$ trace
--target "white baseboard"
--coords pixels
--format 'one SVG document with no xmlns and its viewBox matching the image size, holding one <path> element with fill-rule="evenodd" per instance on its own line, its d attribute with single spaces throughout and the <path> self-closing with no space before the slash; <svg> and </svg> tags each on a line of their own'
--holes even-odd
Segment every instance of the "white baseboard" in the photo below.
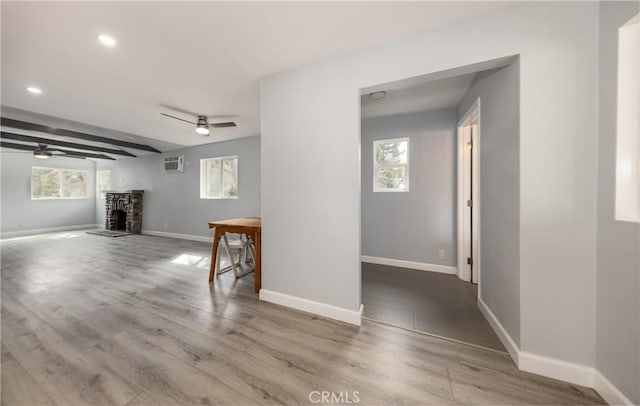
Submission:
<svg viewBox="0 0 640 406">
<path fill-rule="evenodd" d="M 587 366 L 521 351 L 485 302 L 478 298 L 478 304 L 479 308 L 499 338 L 520 370 L 579 385 L 592 388 L 610 405 L 634 405 L 627 397 L 596 369 Z"/>
<path fill-rule="evenodd" d="M 630 399 L 627 398 L 622 392 L 597 370 L 595 370 L 594 377 L 594 382 L 593 387 L 602 397 L 609 405 L 633 405 Z"/>
<path fill-rule="evenodd" d="M 506 330 L 502 325 L 494 314 L 482 299 L 478 296 L 478 306 L 481 312 L 485 317 L 492 328 L 506 349 L 516 365 L 519 366 L 519 358 L 520 350 L 518 346 L 514 341 Z"/>
<path fill-rule="evenodd" d="M 24 230 L 8 232 L 3 232 L 0 234 L 0 238 L 5 239 L 26 236 L 48 233 L 66 231 L 88 229 L 98 228 L 102 225 L 94 224 L 83 224 L 81 225 L 73 225 L 56 227 L 36 229 Z"/>
<path fill-rule="evenodd" d="M 361 305 L 359 311 L 354 311 L 302 298 L 285 294 L 264 289 L 260 289 L 259 299 L 261 300 L 288 307 L 340 321 L 359 326 L 361 325 L 363 306 Z"/>
<path fill-rule="evenodd" d="M 186 234 L 175 233 L 155 231 L 151 230 L 146 230 L 142 229 L 141 234 L 146 235 L 164 237 L 196 241 L 212 243 L 213 239 L 213 236 L 201 236 Z"/>
<path fill-rule="evenodd" d="M 428 271 L 449 274 L 456 274 L 457 270 L 456 267 L 433 264 L 402 260 L 369 256 L 361 255 L 361 261 L 363 262 L 397 267 Z"/>
<path fill-rule="evenodd" d="M 544 376 L 579 385 L 594 388 L 594 375 L 595 371 L 592 367 L 535 354 L 521 351 L 519 355 L 519 369 L 529 372 Z"/>
</svg>

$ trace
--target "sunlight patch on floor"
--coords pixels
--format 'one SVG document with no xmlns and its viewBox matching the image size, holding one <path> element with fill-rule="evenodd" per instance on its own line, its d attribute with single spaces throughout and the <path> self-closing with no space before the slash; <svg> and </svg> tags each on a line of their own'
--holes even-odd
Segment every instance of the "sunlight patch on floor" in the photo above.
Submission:
<svg viewBox="0 0 640 406">
<path fill-rule="evenodd" d="M 209 256 L 201 256 L 189 254 L 182 254 L 171 261 L 171 262 L 175 264 L 182 265 L 187 265 L 205 269 L 209 268 Z"/>
</svg>

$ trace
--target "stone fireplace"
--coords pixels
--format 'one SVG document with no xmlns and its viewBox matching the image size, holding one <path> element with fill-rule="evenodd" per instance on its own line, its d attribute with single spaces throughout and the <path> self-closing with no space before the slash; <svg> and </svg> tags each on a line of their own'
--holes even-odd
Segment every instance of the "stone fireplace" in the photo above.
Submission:
<svg viewBox="0 0 640 406">
<path fill-rule="evenodd" d="M 120 192 L 106 192 L 105 205 L 106 212 L 105 219 L 105 229 L 111 231 L 122 231 L 137 234 L 141 234 L 142 224 L 142 204 L 143 190 L 131 190 Z"/>
</svg>

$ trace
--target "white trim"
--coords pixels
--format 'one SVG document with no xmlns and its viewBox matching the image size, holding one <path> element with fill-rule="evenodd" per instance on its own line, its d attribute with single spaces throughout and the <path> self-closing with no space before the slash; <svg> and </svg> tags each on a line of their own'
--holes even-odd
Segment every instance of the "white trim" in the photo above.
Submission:
<svg viewBox="0 0 640 406">
<path fill-rule="evenodd" d="M 71 169 L 51 167 L 35 166 L 31 166 L 30 187 L 30 196 L 31 200 L 35 201 L 54 200 L 77 200 L 90 199 L 92 195 L 89 190 L 89 182 L 88 177 L 89 171 L 80 169 Z M 34 197 L 33 194 L 34 185 L 33 178 L 33 169 L 37 169 L 56 170 L 59 174 L 59 196 L 49 197 Z M 86 174 L 85 189 L 85 195 L 80 197 L 66 197 L 62 196 L 62 187 L 63 183 L 62 178 L 62 171 L 73 172 L 78 172 Z"/>
<path fill-rule="evenodd" d="M 574 384 L 593 388 L 594 384 L 594 376 L 595 370 L 591 367 L 575 363 L 544 356 L 521 351 L 519 355 L 519 369 L 525 371 L 567 382 Z"/>
<path fill-rule="evenodd" d="M 610 405 L 634 405 L 629 399 L 605 377 L 597 370 L 591 367 L 521 351 L 485 302 L 479 298 L 477 305 L 520 370 L 529 372 L 571 383 L 592 388 Z"/>
<path fill-rule="evenodd" d="M 98 228 L 102 225 L 94 224 L 84 224 L 82 225 L 74 225 L 55 227 L 37 229 L 23 230 L 18 231 L 4 232 L 0 233 L 0 239 L 6 239 L 18 237 L 34 235 L 48 233 L 65 231 Z"/>
<path fill-rule="evenodd" d="M 410 174 L 409 175 L 410 163 L 410 138 L 406 137 L 401 138 L 377 140 L 373 142 L 373 192 L 376 193 L 381 192 L 385 193 L 387 192 L 396 193 L 409 192 Z M 383 167 L 388 166 L 403 166 L 405 169 L 406 187 L 402 189 L 396 188 L 381 188 L 377 186 L 377 170 L 379 167 L 376 158 L 376 146 L 380 144 L 387 144 L 398 143 L 401 142 L 406 142 L 407 148 L 407 164 L 387 165 L 382 165 Z"/>
<path fill-rule="evenodd" d="M 195 241 L 207 242 L 212 243 L 213 239 L 213 236 L 202 236 L 176 233 L 155 231 L 151 230 L 147 230 L 143 229 L 140 234 L 146 235 L 163 237 L 179 239 Z"/>
<path fill-rule="evenodd" d="M 361 305 L 359 311 L 354 311 L 302 298 L 264 289 L 261 289 L 259 295 L 260 300 L 277 304 L 310 313 L 336 320 L 359 326 L 361 325 L 363 309 L 363 305 Z"/>
<path fill-rule="evenodd" d="M 457 161 L 458 172 L 457 179 L 457 221 L 458 225 L 457 236 L 457 258 L 458 266 L 457 273 L 459 278 L 466 281 L 471 281 L 478 284 L 478 296 L 481 292 L 481 233 L 480 214 L 481 210 L 480 191 L 481 186 L 480 182 L 481 164 L 480 159 L 481 137 L 481 99 L 477 98 L 457 124 Z M 473 271 L 473 275 L 469 275 L 469 268 L 461 265 L 466 264 L 466 255 L 464 251 L 464 210 L 466 206 L 465 195 L 463 191 L 464 174 L 463 165 L 465 146 L 463 141 L 464 135 L 463 127 L 473 126 L 472 139 L 472 168 L 473 178 L 471 198 L 473 203 L 472 230 Z"/>
<path fill-rule="evenodd" d="M 478 298 L 478 305 L 479 309 L 486 319 L 506 349 L 516 365 L 517 367 L 519 364 L 519 356 L 520 350 L 518 346 L 487 305 L 481 298 Z"/>
<path fill-rule="evenodd" d="M 212 157 L 200 159 L 200 199 L 210 199 L 219 200 L 238 199 L 239 192 L 239 159 L 237 154 L 232 156 Z M 206 196 L 206 184 L 207 180 L 206 163 L 212 161 L 219 161 L 220 165 L 220 196 Z M 236 188 L 238 192 L 237 196 L 224 196 L 224 178 L 223 161 L 230 161 L 236 160 Z"/>
<path fill-rule="evenodd" d="M 627 398 L 622 392 L 597 370 L 594 370 L 594 382 L 593 387 L 604 400 L 610 405 L 633 405 L 630 399 Z"/>
<path fill-rule="evenodd" d="M 456 274 L 456 267 L 433 264 L 410 261 L 395 259 L 375 257 L 362 255 L 360 260 L 363 262 L 382 265 L 413 269 L 418 270 L 435 272 L 449 274 Z"/>
</svg>

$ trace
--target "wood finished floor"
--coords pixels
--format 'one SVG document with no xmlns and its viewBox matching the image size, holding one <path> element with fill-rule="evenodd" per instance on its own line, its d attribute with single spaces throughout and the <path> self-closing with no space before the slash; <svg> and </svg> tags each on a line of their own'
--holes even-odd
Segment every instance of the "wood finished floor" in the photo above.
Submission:
<svg viewBox="0 0 640 406">
<path fill-rule="evenodd" d="M 508 356 L 367 321 L 359 328 L 256 300 L 251 276 L 236 282 L 228 273 L 211 288 L 207 282 L 209 244 L 149 236 L 101 237 L 78 231 L 1 241 L 2 405 L 61 405 L 308 404 L 310 391 L 358 392 L 361 404 L 443 405 L 448 404 L 603 404 L 603 400 L 592 390 L 518 371 Z"/>
<path fill-rule="evenodd" d="M 465 282 L 453 275 L 373 264 L 362 263 L 362 293 L 364 308 L 364 316 L 395 326 L 437 335 L 496 350 L 506 352 L 506 350 L 480 311 L 477 305 L 477 285 Z"/>
</svg>

